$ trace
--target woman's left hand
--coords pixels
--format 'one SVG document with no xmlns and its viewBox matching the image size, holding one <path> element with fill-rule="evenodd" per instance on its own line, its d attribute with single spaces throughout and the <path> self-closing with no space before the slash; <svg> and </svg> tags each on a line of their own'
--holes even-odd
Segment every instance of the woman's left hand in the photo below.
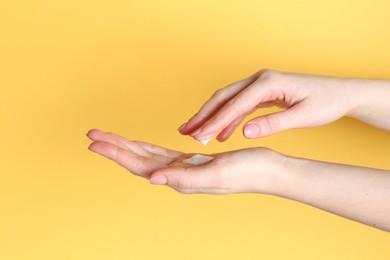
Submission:
<svg viewBox="0 0 390 260">
<path fill-rule="evenodd" d="M 220 194 L 251 192 L 262 193 L 273 193 L 270 189 L 276 189 L 276 184 L 272 183 L 273 177 L 281 171 L 279 166 L 283 163 L 284 156 L 272 150 L 264 148 L 252 148 L 209 155 L 214 158 L 209 162 L 202 165 L 192 165 L 187 163 L 183 163 L 183 160 L 194 155 L 168 149 L 148 143 L 137 141 L 130 141 L 116 134 L 103 132 L 99 130 L 90 130 L 87 135 L 93 142 L 89 147 L 90 150 L 110 159 L 116 162 L 134 174 L 149 179 L 152 184 L 166 185 L 182 193 L 197 193 Z"/>
</svg>

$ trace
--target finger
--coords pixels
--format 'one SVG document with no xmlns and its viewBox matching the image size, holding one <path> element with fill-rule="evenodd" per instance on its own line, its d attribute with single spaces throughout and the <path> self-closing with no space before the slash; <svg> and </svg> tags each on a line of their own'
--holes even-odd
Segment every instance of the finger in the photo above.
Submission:
<svg viewBox="0 0 390 260">
<path fill-rule="evenodd" d="M 119 146 L 123 146 L 124 149 L 126 147 L 121 143 L 108 137 L 107 133 L 101 130 L 97 129 L 92 129 L 88 131 L 87 136 L 87 137 L 93 141 L 102 141 L 109 142 L 115 144 Z"/>
<path fill-rule="evenodd" d="M 302 125 L 301 121 L 305 120 L 305 113 L 299 105 L 298 105 L 286 110 L 258 117 L 251 120 L 246 123 L 243 129 L 244 136 L 250 139 L 267 136 L 289 129 L 296 128 Z"/>
<path fill-rule="evenodd" d="M 236 119 L 228 126 L 224 129 L 222 131 L 217 137 L 216 139 L 221 142 L 225 141 L 232 135 L 236 128 L 240 125 L 247 115 L 248 115 L 252 113 L 257 109 L 255 108 L 254 108 L 244 115 L 243 115 Z"/>
<path fill-rule="evenodd" d="M 267 84 L 271 84 L 268 79 L 265 80 L 260 76 L 254 83 L 249 86 L 243 91 L 238 94 L 232 99 L 224 106 L 206 123 L 202 127 L 193 137 L 198 140 L 200 140 L 206 137 L 211 136 L 219 132 L 225 128 L 233 122 L 237 118 L 255 108 L 258 104 L 276 99 L 278 94 L 274 91 L 270 91 L 270 88 L 267 88 Z"/>
<path fill-rule="evenodd" d="M 179 128 L 180 133 L 187 135 L 191 133 L 197 129 L 205 123 L 210 118 L 227 102 L 245 88 L 254 82 L 259 76 L 260 72 L 258 72 L 247 78 L 229 85 L 226 87 L 215 92 L 211 98 L 202 106 L 198 113 L 193 116 L 186 124 Z"/>
<path fill-rule="evenodd" d="M 135 143 L 130 141 L 123 137 L 116 134 L 110 132 L 106 132 L 96 129 L 91 129 L 87 134 L 87 135 L 91 140 L 96 141 L 101 141 L 111 143 L 115 145 L 119 146 L 124 149 L 129 149 L 133 152 L 137 154 L 142 156 L 146 156 L 150 157 L 152 155 L 148 151 L 144 149 L 140 146 Z"/>
<path fill-rule="evenodd" d="M 94 129 L 88 132 L 87 136 L 92 139 L 90 140 L 107 142 L 118 146 L 124 149 L 130 150 L 138 155 L 146 157 L 157 160 L 164 163 L 164 164 L 168 164 L 172 162 L 172 158 L 171 157 L 149 151 L 135 141 L 130 141 L 125 138 L 114 133 L 108 132 L 102 132 L 104 131 Z"/>
<path fill-rule="evenodd" d="M 174 159 L 183 155 L 183 153 L 179 151 L 172 150 L 162 147 L 152 144 L 146 142 L 138 141 L 134 141 L 134 142 L 142 147 L 146 150 L 152 153 L 157 154 L 168 157 Z"/>
<path fill-rule="evenodd" d="M 233 133 L 237 127 L 241 124 L 244 119 L 245 119 L 246 115 L 242 115 L 236 119 L 228 126 L 224 129 L 222 131 L 217 137 L 216 139 L 221 142 L 223 142 L 227 140 Z"/>
<path fill-rule="evenodd" d="M 227 193 L 227 189 L 222 188 L 217 186 L 218 182 L 217 178 L 217 174 L 212 172 L 211 168 L 208 166 L 197 166 L 195 167 L 186 168 L 180 167 L 171 167 L 159 170 L 153 173 L 150 180 L 150 184 L 155 184 L 166 185 L 182 193 L 205 193 L 222 194 Z"/>
<path fill-rule="evenodd" d="M 105 157 L 114 161 L 128 170 L 134 174 L 147 178 L 149 178 L 151 173 L 159 169 L 166 167 L 165 163 L 151 159 L 147 157 L 140 156 L 128 150 L 122 148 L 113 144 L 106 142 L 99 141 L 95 141 L 90 145 L 88 149 Z"/>
</svg>

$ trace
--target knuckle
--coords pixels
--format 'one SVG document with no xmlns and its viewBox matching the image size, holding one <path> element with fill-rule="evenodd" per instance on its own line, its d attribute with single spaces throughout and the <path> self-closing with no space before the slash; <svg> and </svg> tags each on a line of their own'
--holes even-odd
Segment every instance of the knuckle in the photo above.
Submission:
<svg viewBox="0 0 390 260">
<path fill-rule="evenodd" d="M 219 88 L 221 89 L 217 89 L 212 96 L 213 99 L 219 99 L 217 100 L 222 99 L 224 98 L 224 88 Z"/>
<path fill-rule="evenodd" d="M 107 132 L 105 133 L 107 137 L 111 138 L 115 138 L 115 134 L 112 132 Z"/>
<path fill-rule="evenodd" d="M 142 161 L 134 160 L 132 163 L 132 168 L 134 172 L 134 174 L 139 175 L 140 175 L 139 173 L 142 168 L 143 168 L 143 164 Z"/>
<path fill-rule="evenodd" d="M 121 149 L 120 151 L 119 147 L 115 146 L 113 148 L 112 146 L 111 153 L 111 157 L 114 159 L 118 159 L 121 155 Z"/>
<path fill-rule="evenodd" d="M 260 79 L 263 81 L 272 81 L 277 80 L 280 75 L 280 73 L 276 71 L 268 69 L 264 69 L 260 75 L 259 78 Z"/>
<path fill-rule="evenodd" d="M 270 71 L 270 69 L 268 68 L 264 68 L 260 69 L 257 73 L 260 75 L 268 71 Z"/>
<path fill-rule="evenodd" d="M 262 76 L 262 75 L 267 73 L 273 70 L 269 69 L 270 68 L 263 68 L 259 70 L 254 74 L 258 77 L 258 78 Z"/>
</svg>

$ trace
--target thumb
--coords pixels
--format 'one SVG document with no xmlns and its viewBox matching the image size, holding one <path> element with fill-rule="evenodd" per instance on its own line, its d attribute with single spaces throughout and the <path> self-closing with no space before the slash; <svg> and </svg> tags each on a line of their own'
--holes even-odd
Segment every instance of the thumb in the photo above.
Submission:
<svg viewBox="0 0 390 260">
<path fill-rule="evenodd" d="M 202 166 L 197 166 L 193 167 L 186 168 L 182 167 L 170 167 L 158 170 L 151 175 L 150 182 L 151 184 L 166 185 L 182 193 L 198 193 L 208 188 L 212 188 L 213 178 L 213 174 L 207 174 L 207 170 Z"/>
<path fill-rule="evenodd" d="M 268 136 L 288 129 L 295 128 L 299 125 L 302 120 L 302 113 L 298 112 L 295 106 L 291 108 L 283 111 L 265 115 L 253 119 L 249 121 L 245 124 L 243 129 L 243 133 L 245 137 L 250 139 Z"/>
</svg>

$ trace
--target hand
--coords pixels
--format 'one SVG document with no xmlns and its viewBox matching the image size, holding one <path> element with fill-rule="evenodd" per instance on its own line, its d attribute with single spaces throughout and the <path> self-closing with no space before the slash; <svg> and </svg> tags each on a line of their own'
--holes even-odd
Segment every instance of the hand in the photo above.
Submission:
<svg viewBox="0 0 390 260">
<path fill-rule="evenodd" d="M 149 179 L 152 173 L 157 170 L 165 168 L 176 161 L 180 161 L 184 154 L 180 152 L 167 149 L 147 143 L 138 141 L 130 141 L 118 135 L 101 131 L 96 129 L 88 131 L 87 136 L 94 142 L 89 145 L 90 150 L 116 162 L 136 175 L 142 177 Z"/>
<path fill-rule="evenodd" d="M 246 117 L 257 109 L 276 105 L 287 110 L 254 118 L 245 124 L 243 133 L 248 138 L 255 138 L 267 136 L 287 129 L 311 127 L 322 125 L 332 122 L 349 113 L 355 106 L 356 94 L 347 83 L 345 79 L 287 73 L 268 70 L 261 70 L 253 75 L 217 91 L 186 124 L 179 128 L 180 133 L 191 136 L 198 140 L 204 139 L 219 133 L 216 140 L 223 141 L 227 140 Z"/>
<path fill-rule="evenodd" d="M 271 193 L 271 190 L 277 186 L 272 183 L 272 176 L 280 171 L 278 165 L 283 163 L 283 156 L 271 150 L 263 148 L 256 148 L 246 149 L 211 155 L 214 159 L 206 164 L 197 166 L 184 163 L 181 161 L 194 155 L 171 150 L 144 142 L 134 141 L 130 141 L 122 137 L 112 133 L 106 133 L 99 130 L 90 130 L 87 135 L 93 142 L 89 147 L 90 150 L 110 159 L 116 162 L 136 175 L 149 179 L 152 184 L 164 184 L 182 193 L 199 193 L 222 194 L 248 192 Z"/>
<path fill-rule="evenodd" d="M 131 141 L 112 133 L 107 133 L 97 130 L 91 130 L 87 135 L 93 142 L 88 148 L 93 151 L 115 161 L 136 175 L 149 179 L 152 184 L 164 184 L 182 193 L 198 193 L 221 194 L 251 192 L 256 193 L 266 193 L 302 202 L 345 217 L 386 230 L 390 232 L 390 207 L 388 202 L 390 198 L 390 175 L 389 171 L 308 160 L 286 156 L 265 148 L 252 148 L 211 155 L 215 159 L 203 165 L 195 166 L 183 163 L 182 160 L 193 155 L 170 150 L 143 142 Z"/>
</svg>

